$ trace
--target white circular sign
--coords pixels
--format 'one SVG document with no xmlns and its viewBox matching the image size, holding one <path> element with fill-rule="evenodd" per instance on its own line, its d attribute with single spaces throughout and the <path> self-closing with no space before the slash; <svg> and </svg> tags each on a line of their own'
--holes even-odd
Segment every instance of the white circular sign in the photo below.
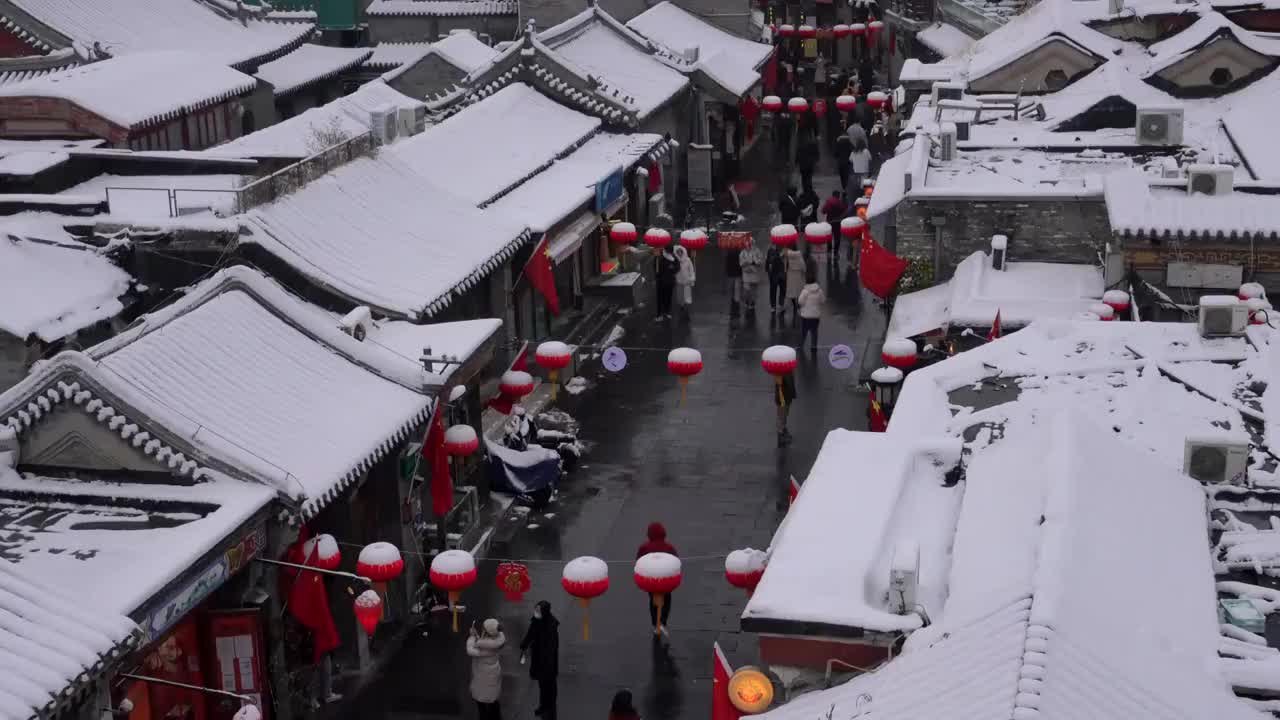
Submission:
<svg viewBox="0 0 1280 720">
<path fill-rule="evenodd" d="M 849 369 L 854 364 L 855 358 L 853 350 L 847 345 L 843 344 L 838 344 L 830 348 L 828 359 L 829 363 L 834 369 L 841 370 Z"/>
<path fill-rule="evenodd" d="M 602 357 L 602 364 L 608 371 L 616 373 L 624 369 L 627 363 L 627 357 L 625 352 L 622 348 L 615 346 L 610 346 L 604 350 Z"/>
</svg>

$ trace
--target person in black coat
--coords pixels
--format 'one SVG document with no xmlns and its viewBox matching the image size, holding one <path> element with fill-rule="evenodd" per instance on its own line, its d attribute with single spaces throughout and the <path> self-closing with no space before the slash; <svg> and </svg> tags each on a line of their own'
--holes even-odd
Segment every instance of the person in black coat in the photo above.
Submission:
<svg viewBox="0 0 1280 720">
<path fill-rule="evenodd" d="M 801 219 L 800 207 L 797 203 L 797 192 L 795 186 L 789 186 L 779 200 L 779 211 L 782 224 L 789 224 L 798 226 Z"/>
<path fill-rule="evenodd" d="M 820 152 L 819 147 L 813 136 L 813 132 L 805 131 L 801 136 L 796 154 L 796 160 L 800 175 L 802 188 L 806 194 L 813 191 L 813 176 L 819 157 Z"/>
<path fill-rule="evenodd" d="M 679 268 L 679 264 L 669 247 L 662 250 L 655 261 L 655 281 L 657 292 L 657 319 L 662 320 L 670 316 L 676 278 Z"/>
<path fill-rule="evenodd" d="M 552 615 L 549 601 L 542 600 L 537 603 L 528 629 L 521 643 L 521 663 L 530 660 L 530 675 L 539 685 L 539 707 L 533 712 L 546 720 L 556 720 L 556 713 L 558 666 L 558 620 Z"/>
<path fill-rule="evenodd" d="M 772 312 L 777 312 L 780 306 L 785 308 L 786 269 L 784 259 L 778 246 L 771 244 L 766 257 L 765 268 L 769 283 L 769 299 Z"/>
</svg>

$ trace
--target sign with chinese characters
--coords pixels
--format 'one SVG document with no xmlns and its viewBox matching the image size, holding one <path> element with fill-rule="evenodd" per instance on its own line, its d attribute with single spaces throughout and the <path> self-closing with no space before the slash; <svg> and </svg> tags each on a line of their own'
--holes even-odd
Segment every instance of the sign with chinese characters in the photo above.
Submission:
<svg viewBox="0 0 1280 720">
<path fill-rule="evenodd" d="M 1168 246 L 1126 247 L 1124 252 L 1126 263 L 1140 269 L 1165 269 L 1172 263 L 1219 265 L 1235 265 L 1245 268 L 1252 267 L 1255 272 L 1280 272 L 1280 251 L 1259 248 L 1252 250 L 1246 246 L 1195 246 L 1187 242 L 1180 242 L 1178 247 Z"/>
<path fill-rule="evenodd" d="M 623 169 L 617 169 L 607 177 L 596 184 L 595 193 L 595 211 L 599 213 L 604 212 L 612 206 L 623 194 L 625 190 Z"/>
</svg>

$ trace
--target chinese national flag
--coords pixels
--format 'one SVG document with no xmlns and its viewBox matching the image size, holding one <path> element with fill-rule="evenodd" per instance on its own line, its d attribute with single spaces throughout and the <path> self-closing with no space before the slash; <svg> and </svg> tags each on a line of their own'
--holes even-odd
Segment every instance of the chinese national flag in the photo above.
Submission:
<svg viewBox="0 0 1280 720">
<path fill-rule="evenodd" d="M 897 256 L 877 243 L 868 233 L 862 236 L 859 264 L 859 279 L 865 288 L 881 299 L 886 299 L 892 292 L 907 268 L 907 261 Z"/>
<path fill-rule="evenodd" d="M 870 402 L 869 425 L 870 432 L 887 432 L 887 419 L 879 402 L 872 398 Z"/>
<path fill-rule="evenodd" d="M 793 504 L 798 496 L 801 487 L 793 474 L 790 478 L 789 495 L 789 504 Z"/>
<path fill-rule="evenodd" d="M 762 73 L 762 86 L 765 93 L 770 94 L 776 90 L 778 78 L 778 54 L 776 48 L 771 55 Z"/>
<path fill-rule="evenodd" d="M 713 644 L 714 661 L 713 680 L 712 720 L 739 720 L 742 713 L 734 707 L 729 695 L 729 684 L 733 671 L 717 642 Z"/>
<path fill-rule="evenodd" d="M 1001 314 L 998 308 L 992 327 L 987 336 L 987 340 L 990 341 L 997 339 L 1001 337 Z"/>
<path fill-rule="evenodd" d="M 313 661 L 318 662 L 323 655 L 337 648 L 341 644 L 329 606 L 322 573 L 283 567 L 279 575 L 282 593 L 287 597 L 288 610 L 300 624 L 309 629 L 313 635 Z M 298 538 L 286 551 L 285 561 L 300 565 L 307 565 L 316 562 L 314 557 L 304 557 L 303 546 L 310 536 L 307 529 L 303 528 Z M 318 550 L 318 543 L 312 552 L 313 556 Z"/>
<path fill-rule="evenodd" d="M 560 315 L 560 306 L 554 280 L 553 267 L 547 239 L 544 237 L 535 249 L 524 270 L 524 274 L 528 278 L 531 285 L 541 293 L 553 315 Z"/>
<path fill-rule="evenodd" d="M 445 431 L 443 421 L 442 402 L 438 400 L 438 406 L 430 428 L 423 449 L 424 458 L 430 463 L 432 511 L 435 516 L 444 517 L 453 507 L 453 490 L 450 469 L 449 457 L 443 446 Z"/>
</svg>

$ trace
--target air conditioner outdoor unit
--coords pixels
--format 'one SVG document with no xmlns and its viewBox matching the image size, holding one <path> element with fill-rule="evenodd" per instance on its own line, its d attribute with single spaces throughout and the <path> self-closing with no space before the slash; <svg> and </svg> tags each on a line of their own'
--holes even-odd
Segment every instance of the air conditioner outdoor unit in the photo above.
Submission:
<svg viewBox="0 0 1280 720">
<path fill-rule="evenodd" d="M 1136 132 L 1138 145 L 1181 145 L 1183 140 L 1183 109 L 1175 107 L 1149 107 L 1138 109 L 1136 113 Z"/>
<path fill-rule="evenodd" d="M 395 107 L 389 105 L 370 111 L 370 130 L 378 144 L 389 144 L 397 138 L 398 120 L 398 114 Z"/>
<path fill-rule="evenodd" d="M 400 107 L 397 112 L 397 134 L 401 137 L 408 137 L 417 134 L 418 130 L 416 115 L 416 109 L 409 107 Z"/>
<path fill-rule="evenodd" d="M 920 558 L 919 545 L 911 541 L 904 541 L 895 547 L 891 562 L 889 584 L 889 610 L 897 614 L 911 613 L 917 604 L 917 598 Z"/>
<path fill-rule="evenodd" d="M 1234 170 L 1230 165 L 1190 165 L 1187 169 L 1187 189 L 1189 194 L 1195 194 L 1199 193 L 1213 196 L 1230 194 L 1233 188 Z"/>
<path fill-rule="evenodd" d="M 1184 453 L 1184 472 L 1196 480 L 1207 483 L 1223 483 L 1242 484 L 1246 479 L 1249 445 L 1247 441 L 1229 437 L 1189 437 L 1185 440 Z"/>
<path fill-rule="evenodd" d="M 1201 296 L 1199 303 L 1198 324 L 1199 334 L 1204 338 L 1227 337 L 1242 337 L 1248 324 L 1248 306 L 1238 300 L 1235 296 L 1220 295 Z"/>
<path fill-rule="evenodd" d="M 965 87 L 965 83 L 951 82 L 936 82 L 932 84 L 931 97 L 931 104 L 936 108 L 940 100 L 962 100 Z"/>
<path fill-rule="evenodd" d="M 955 123 L 942 123 L 939 134 L 940 160 L 945 161 L 950 161 L 954 159 L 956 153 L 957 137 L 957 129 Z"/>
<path fill-rule="evenodd" d="M 341 330 L 359 341 L 363 341 L 372 325 L 371 309 L 367 306 L 359 306 L 348 313 L 341 319 Z"/>
</svg>

